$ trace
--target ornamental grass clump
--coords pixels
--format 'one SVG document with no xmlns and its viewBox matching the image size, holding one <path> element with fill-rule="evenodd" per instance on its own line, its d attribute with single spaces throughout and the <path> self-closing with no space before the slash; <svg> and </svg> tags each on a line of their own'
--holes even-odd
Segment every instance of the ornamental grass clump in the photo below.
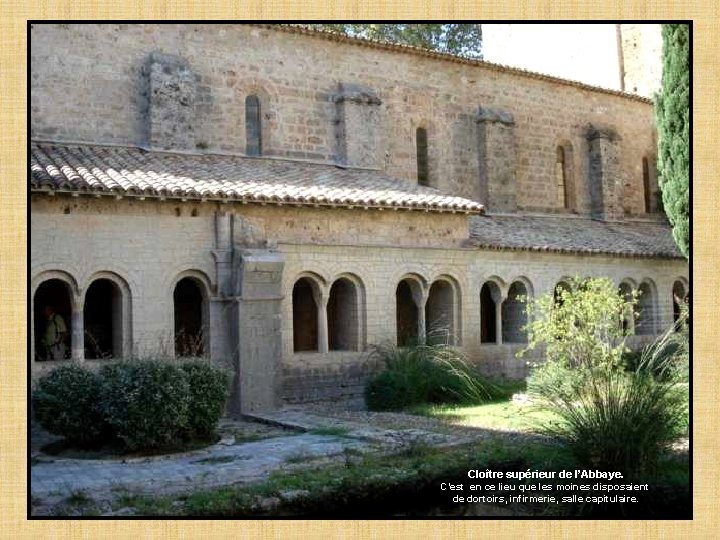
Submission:
<svg viewBox="0 0 720 540">
<path fill-rule="evenodd" d="M 664 450 L 687 430 L 688 400 L 686 386 L 682 384 L 687 358 L 685 341 L 688 335 L 674 327 L 641 352 L 633 370 L 628 370 L 620 360 L 627 351 L 625 344 L 628 329 L 621 323 L 635 303 L 622 297 L 608 279 L 575 280 L 559 296 L 539 299 L 531 307 L 530 339 L 529 348 L 544 344 L 547 354 L 547 362 L 534 368 L 528 380 L 528 393 L 538 406 L 554 414 L 559 420 L 541 425 L 541 429 L 567 446 L 583 466 L 618 472 L 631 476 L 654 471 Z"/>
<path fill-rule="evenodd" d="M 397 410 L 420 404 L 479 404 L 492 398 L 495 388 L 471 367 L 461 352 L 450 346 L 433 339 L 428 339 L 428 343 L 415 343 L 403 348 L 392 345 L 380 345 L 375 347 L 373 354 L 383 362 L 385 369 L 371 378 L 367 383 L 365 391 L 366 404 L 370 410 Z"/>
</svg>

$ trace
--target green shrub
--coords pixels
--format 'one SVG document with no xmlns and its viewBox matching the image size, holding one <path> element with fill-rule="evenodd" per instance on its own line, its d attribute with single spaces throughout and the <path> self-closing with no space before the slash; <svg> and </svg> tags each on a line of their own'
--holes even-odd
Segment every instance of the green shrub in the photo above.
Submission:
<svg viewBox="0 0 720 540">
<path fill-rule="evenodd" d="M 205 360 L 195 360 L 182 363 L 181 368 L 186 375 L 189 386 L 190 400 L 188 409 L 187 436 L 194 439 L 210 439 L 214 434 L 219 420 L 223 413 L 225 405 L 230 393 L 229 387 L 230 381 L 230 375 L 227 371 L 217 367 Z"/>
<path fill-rule="evenodd" d="M 33 392 L 32 398 L 35 417 L 42 427 L 51 433 L 62 436 L 68 440 L 81 446 L 100 445 L 107 427 L 103 420 L 103 416 L 99 406 L 99 399 L 101 391 L 101 381 L 97 374 L 77 364 L 67 364 L 59 367 L 39 379 Z"/>
<path fill-rule="evenodd" d="M 191 399 L 190 387 L 186 373 L 177 366 L 166 362 L 147 360 L 139 360 L 117 363 L 105 366 L 101 369 L 102 387 L 101 404 L 106 420 L 117 436 L 129 450 L 139 450 L 172 446 L 182 436 L 188 425 L 188 412 Z"/>
<path fill-rule="evenodd" d="M 385 364 L 385 370 L 370 378 L 365 389 L 366 404 L 370 410 L 396 410 L 419 404 L 461 403 L 476 404 L 492 398 L 492 386 L 468 365 L 461 353 L 443 344 L 426 345 L 417 344 L 408 347 L 382 346 L 376 347 L 375 353 Z"/>
</svg>

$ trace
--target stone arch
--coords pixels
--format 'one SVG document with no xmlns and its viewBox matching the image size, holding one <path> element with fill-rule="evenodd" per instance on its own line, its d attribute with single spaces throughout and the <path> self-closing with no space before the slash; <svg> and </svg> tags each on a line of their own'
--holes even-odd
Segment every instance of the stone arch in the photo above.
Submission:
<svg viewBox="0 0 720 540">
<path fill-rule="evenodd" d="M 84 358 L 89 359 L 120 358 L 130 357 L 131 353 L 132 333 L 132 292 L 126 280 L 113 272 L 101 271 L 95 273 L 88 278 L 87 285 L 83 290 L 82 299 L 83 310 Z"/>
<path fill-rule="evenodd" d="M 211 287 L 210 280 L 206 274 L 199 270 L 185 270 L 177 275 L 172 282 L 173 308 L 173 331 L 174 353 L 176 357 L 199 357 L 208 356 L 210 349 L 211 332 L 210 317 L 210 301 Z"/>
<path fill-rule="evenodd" d="M 502 340 L 506 343 L 522 343 L 527 342 L 527 334 L 525 328 L 528 321 L 526 309 L 526 301 L 532 294 L 532 288 L 528 280 L 521 278 L 513 281 L 509 286 L 507 297 L 502 305 Z"/>
<path fill-rule="evenodd" d="M 498 315 L 500 312 L 499 308 L 502 303 L 502 286 L 497 282 L 498 278 L 490 278 L 482 284 L 480 291 L 480 339 L 481 343 L 500 343 L 501 334 L 499 330 L 501 326 Z"/>
<path fill-rule="evenodd" d="M 636 325 L 636 334 L 643 335 L 652 335 L 657 333 L 658 317 L 657 289 L 654 282 L 649 279 L 644 279 L 640 284 L 638 288 L 639 297 L 638 299 Z"/>
<path fill-rule="evenodd" d="M 562 208 L 572 211 L 576 211 L 576 194 L 575 177 L 574 154 L 573 145 L 567 140 L 558 141 L 556 148 L 555 177 L 555 182 L 557 187 L 558 199 L 558 205 Z"/>
<path fill-rule="evenodd" d="M 417 274 L 406 274 L 398 280 L 396 288 L 396 333 L 397 345 L 403 347 L 421 341 L 424 337 L 424 313 L 423 308 L 427 282 L 423 277 Z"/>
<path fill-rule="evenodd" d="M 357 276 L 350 274 L 341 274 L 334 279 L 329 289 L 327 305 L 328 343 L 329 350 L 337 350 L 360 351 L 364 349 L 365 310 L 364 289 L 362 282 Z"/>
<path fill-rule="evenodd" d="M 689 289 L 684 279 L 678 277 L 673 283 L 672 293 L 673 313 L 673 323 L 677 323 L 679 321 L 681 314 L 681 307 L 689 302 Z"/>
<path fill-rule="evenodd" d="M 276 107 L 278 93 L 273 84 L 268 81 L 252 78 L 240 82 L 237 88 L 241 96 L 242 110 L 242 132 L 244 136 L 244 148 L 247 155 L 270 155 L 275 147 L 273 137 L 276 132 L 276 127 L 278 123 Z M 248 114 L 247 99 L 251 96 L 256 96 L 259 106 L 259 129 L 257 133 L 260 143 L 259 153 L 248 153 L 249 142 L 248 137 L 249 127 L 247 123 Z"/>
<path fill-rule="evenodd" d="M 314 274 L 305 272 L 301 274 L 295 279 L 292 290 L 293 352 L 317 352 L 322 350 L 321 345 L 323 338 L 319 333 L 323 325 L 319 315 L 326 312 L 323 304 L 324 283 L 320 277 Z"/>
<path fill-rule="evenodd" d="M 71 358 L 74 342 L 77 338 L 73 314 L 77 311 L 78 288 L 75 279 L 67 272 L 56 270 L 50 270 L 39 273 L 31 282 L 32 298 L 31 307 L 32 333 L 31 340 L 33 361 L 58 360 Z"/>
<path fill-rule="evenodd" d="M 436 278 L 429 287 L 425 307 L 426 333 L 427 339 L 433 342 L 439 342 L 451 345 L 459 345 L 460 341 L 459 330 L 459 308 L 461 295 L 457 280 L 447 275 L 443 275 Z"/>
</svg>

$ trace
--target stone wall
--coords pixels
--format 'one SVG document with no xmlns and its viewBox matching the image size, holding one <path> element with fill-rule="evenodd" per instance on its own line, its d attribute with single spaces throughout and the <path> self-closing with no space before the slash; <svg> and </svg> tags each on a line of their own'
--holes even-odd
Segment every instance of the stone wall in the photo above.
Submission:
<svg viewBox="0 0 720 540">
<path fill-rule="evenodd" d="M 486 280 L 497 282 L 505 298 L 512 283 L 521 279 L 531 296 L 549 292 L 561 278 L 575 275 L 608 276 L 618 283 L 626 279 L 636 286 L 649 279 L 657 298 L 658 329 L 668 326 L 672 319 L 672 289 L 675 279 L 688 280 L 687 266 L 684 261 L 467 249 L 436 238 L 434 246 L 404 233 L 377 237 L 344 235 L 339 230 L 352 227 L 369 233 L 389 212 L 275 208 L 250 205 L 179 204 L 154 201 L 104 201 L 90 198 L 32 196 L 30 276 L 32 295 L 44 279 L 60 278 L 71 284 L 79 307 L 90 283 L 97 277 L 109 277 L 127 286 L 124 290 L 127 324 L 123 329 L 135 355 L 147 356 L 173 344 L 173 288 L 181 277 L 192 276 L 203 286 L 209 301 L 210 349 L 213 359 L 236 366 L 247 385 L 241 406 L 251 408 L 275 400 L 274 392 L 293 402 L 316 398 L 341 398 L 359 394 L 366 376 L 377 366 L 368 354 L 374 344 L 395 342 L 396 286 L 405 276 L 417 281 L 425 292 L 438 280 L 451 285 L 455 295 L 452 317 L 456 343 L 488 372 L 522 376 L 526 367 L 513 356 L 521 344 L 480 344 L 480 289 Z M 302 275 L 315 281 L 322 302 L 338 277 L 352 282 L 357 292 L 358 351 L 293 352 L 292 288 Z M 313 242 L 299 240 L 285 218 L 301 222 L 323 214 L 335 225 Z M 457 226 L 467 218 L 460 216 L 422 213 L 423 219 L 439 228 Z M 242 219 L 253 220 L 257 236 L 242 237 Z M 278 248 L 272 251 L 260 246 L 268 243 L 266 232 L 271 231 Z M 398 220 L 413 219 L 413 213 L 391 212 Z M 47 368 L 48 363 L 33 363 L 33 374 Z M 231 260 L 221 254 L 229 251 L 234 254 Z"/>
<path fill-rule="evenodd" d="M 148 62 L 167 54 L 181 59 L 187 67 L 183 81 L 194 81 L 193 115 L 179 115 L 185 124 L 193 117 L 192 141 L 173 141 L 179 146 L 201 151 L 245 153 L 245 98 L 252 93 L 261 99 L 263 154 L 271 156 L 334 162 L 344 159 L 338 143 L 338 83 L 366 86 L 379 101 L 361 114 L 350 113 L 346 121 L 361 123 L 349 135 L 367 138 L 350 142 L 368 155 L 351 165 L 373 166 L 373 159 L 388 174 L 413 182 L 417 181 L 415 137 L 417 126 L 428 128 L 431 184 L 451 193 L 483 199 L 476 119 L 478 107 L 507 111 L 514 116 L 514 178 L 518 208 L 563 212 L 555 181 L 556 148 L 564 140 L 573 147 L 577 211 L 588 215 L 591 205 L 585 126 L 599 123 L 611 125 L 622 139 L 618 151 L 619 166 L 626 183 L 623 206 L 631 214 L 643 215 L 642 157 L 656 155 L 652 104 L 553 80 L 543 80 L 485 65 L 471 65 L 359 44 L 332 41 L 321 37 L 249 25 L 67 24 L 33 24 L 31 31 L 31 137 L 42 139 L 122 144 L 144 144 L 147 138 Z M 507 145 L 490 147 L 485 167 L 507 158 Z"/>
</svg>

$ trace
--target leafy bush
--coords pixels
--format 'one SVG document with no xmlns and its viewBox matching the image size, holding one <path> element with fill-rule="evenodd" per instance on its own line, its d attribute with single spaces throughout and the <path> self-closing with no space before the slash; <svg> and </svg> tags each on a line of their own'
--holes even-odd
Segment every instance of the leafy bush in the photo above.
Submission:
<svg viewBox="0 0 720 540">
<path fill-rule="evenodd" d="M 539 311 L 545 320 L 535 321 L 535 328 L 554 329 L 558 332 L 535 340 L 546 342 L 555 355 L 534 370 L 528 381 L 528 392 L 539 406 L 555 414 L 561 421 L 541 426 L 546 432 L 565 443 L 583 466 L 620 471 L 630 476 L 650 471 L 656 466 L 665 447 L 687 430 L 688 403 L 687 388 L 680 384 L 687 364 L 687 333 L 672 328 L 638 355 L 627 355 L 622 338 L 608 326 L 625 308 L 613 298 L 602 298 L 602 294 L 617 297 L 614 287 L 590 287 L 580 283 L 571 294 L 565 296 L 562 305 L 551 305 Z M 604 318 L 595 307 L 604 305 L 618 307 Z M 584 340 L 578 345 L 568 342 L 552 347 L 552 340 L 566 340 L 570 338 Z M 557 317 L 558 308 L 573 316 L 567 319 Z M 561 331 L 566 323 L 572 324 L 568 334 Z M 553 325 L 559 320 L 565 320 L 560 326 Z M 619 360 L 624 352 L 625 365 Z"/>
<path fill-rule="evenodd" d="M 188 411 L 187 434 L 190 438 L 209 439 L 213 436 L 218 422 L 223 413 L 225 404 L 229 396 L 230 374 L 225 370 L 219 368 L 204 360 L 195 360 L 182 363 L 181 368 L 186 375 L 189 386 L 190 400 Z"/>
<path fill-rule="evenodd" d="M 76 364 L 68 364 L 57 368 L 38 380 L 32 395 L 33 406 L 35 417 L 42 427 L 53 434 L 64 436 L 68 440 L 81 446 L 92 446 L 100 443 L 107 428 L 99 404 L 101 389 L 100 377 L 88 369 Z"/>
<path fill-rule="evenodd" d="M 385 364 L 385 370 L 372 377 L 368 382 L 365 389 L 366 404 L 370 410 L 396 410 L 423 403 L 459 403 L 476 404 L 492 398 L 494 388 L 469 366 L 460 352 L 443 344 L 417 344 L 401 348 L 392 345 L 376 347 L 375 353 Z"/>
<path fill-rule="evenodd" d="M 190 388 L 187 375 L 175 365 L 160 361 L 142 360 L 138 361 L 120 362 L 105 366 L 101 369 L 102 387 L 101 401 L 103 413 L 116 435 L 129 450 L 135 450 L 166 447 L 176 443 L 188 425 L 188 412 L 191 399 Z"/>
</svg>

